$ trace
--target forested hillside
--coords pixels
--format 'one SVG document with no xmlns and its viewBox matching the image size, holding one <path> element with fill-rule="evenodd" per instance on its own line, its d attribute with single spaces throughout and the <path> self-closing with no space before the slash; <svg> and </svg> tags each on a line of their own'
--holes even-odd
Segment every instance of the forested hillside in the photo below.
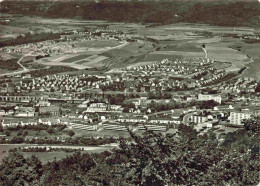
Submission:
<svg viewBox="0 0 260 186">
<path fill-rule="evenodd" d="M 121 139 L 119 148 L 110 152 L 106 151 L 100 154 L 82 154 L 78 153 L 59 161 L 54 161 L 43 165 L 36 157 L 24 158 L 18 151 L 3 159 L 3 163 L 0 166 L 0 185 L 88 185 L 152 185 L 160 186 L 169 185 L 199 185 L 203 186 L 214 185 L 257 185 L 259 182 L 260 160 L 259 153 L 260 129 L 260 118 L 254 118 L 246 121 L 243 129 L 237 131 L 226 135 L 224 142 L 220 143 L 216 138 L 215 134 L 211 131 L 202 136 L 197 136 L 197 134 L 191 127 L 180 125 L 178 133 L 164 135 L 147 131 L 141 136 L 137 136 L 131 132 L 132 140 Z"/>
<path fill-rule="evenodd" d="M 11 1 L 5 2 L 5 1 L 1 3 L 1 12 L 10 13 L 14 13 L 30 15 L 38 15 L 59 18 L 77 18 L 114 21 L 150 23 L 159 23 L 163 24 L 180 22 L 203 23 L 208 23 L 213 25 L 232 26 L 249 26 L 260 25 L 260 5 L 257 1 L 253 2 L 232 2 L 228 3 L 224 1 L 204 2 L 187 1 L 163 2 L 138 2 L 134 1 L 130 2 L 110 2 L 102 1 L 98 3 L 92 2 L 41 2 L 29 1 L 23 2 Z"/>
</svg>

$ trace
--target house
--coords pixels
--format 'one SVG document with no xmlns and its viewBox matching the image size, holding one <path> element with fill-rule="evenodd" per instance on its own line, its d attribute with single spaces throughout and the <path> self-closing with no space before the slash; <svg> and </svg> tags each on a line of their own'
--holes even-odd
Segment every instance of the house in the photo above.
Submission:
<svg viewBox="0 0 260 186">
<path fill-rule="evenodd" d="M 144 123 L 142 124 L 138 124 L 137 127 L 138 130 L 144 130 L 148 129 L 146 130 L 157 131 L 164 131 L 164 132 L 168 130 L 169 129 L 169 125 L 167 124 L 155 123 L 157 124 L 153 123 Z"/>
<path fill-rule="evenodd" d="M 231 105 L 218 105 L 220 106 L 216 106 L 212 109 L 215 111 L 222 110 L 232 110 L 235 108 Z"/>
<path fill-rule="evenodd" d="M 54 106 L 50 106 L 48 107 L 40 107 L 39 110 L 39 114 L 43 115 L 49 113 L 54 116 L 56 116 L 60 114 L 60 107 Z"/>
<path fill-rule="evenodd" d="M 19 125 L 19 120 L 15 119 L 3 119 L 2 124 L 3 128 L 5 128 L 17 126 Z"/>
<path fill-rule="evenodd" d="M 117 120 L 118 122 L 127 123 L 143 123 L 147 121 L 147 118 L 141 117 L 124 117 L 122 118 L 118 118 Z"/>
<path fill-rule="evenodd" d="M 4 110 L 0 110 L 0 116 L 6 115 L 5 111 Z"/>
<path fill-rule="evenodd" d="M 174 124 L 174 121 L 172 119 L 168 118 L 152 118 L 148 120 L 148 123 L 153 124 L 166 124 L 164 125 L 170 124 Z"/>
<path fill-rule="evenodd" d="M 21 126 L 30 125 L 37 125 L 37 121 L 34 119 L 24 119 L 20 121 Z"/>
<path fill-rule="evenodd" d="M 11 127 L 15 127 L 19 125 L 19 126 L 32 125 L 37 125 L 37 121 L 34 119 L 30 119 L 24 118 L 26 119 L 4 119 L 2 122 L 3 129 L 4 128 Z"/>
<path fill-rule="evenodd" d="M 13 116 L 18 117 L 34 117 L 35 113 L 35 109 L 32 107 L 22 107 L 18 108 L 15 112 L 15 115 Z"/>
<path fill-rule="evenodd" d="M 52 104 L 50 102 L 46 101 L 39 101 L 36 105 L 36 106 L 43 107 L 48 107 Z"/>
<path fill-rule="evenodd" d="M 107 109 L 107 104 L 105 103 L 91 103 L 90 105 L 85 112 L 105 112 Z"/>
<path fill-rule="evenodd" d="M 124 110 L 123 109 L 120 105 L 111 105 L 104 103 L 93 103 L 87 108 L 87 110 L 83 112 L 85 113 L 95 113 L 102 112 L 100 113 L 107 112 L 116 112 L 120 113 Z"/>
<path fill-rule="evenodd" d="M 205 130 L 203 129 L 208 129 L 213 127 L 213 123 L 209 122 L 204 122 L 200 123 L 194 126 L 194 129 L 199 132 L 200 131 Z"/>
<path fill-rule="evenodd" d="M 77 106 L 80 108 L 87 108 L 88 106 L 89 100 L 85 101 L 82 102 L 82 103 Z"/>
<path fill-rule="evenodd" d="M 60 119 L 48 118 L 39 118 L 38 121 L 39 124 L 50 125 L 57 125 L 61 124 L 61 123 Z"/>
<path fill-rule="evenodd" d="M 202 95 L 204 94 L 199 94 L 198 96 L 198 100 L 201 101 L 206 101 L 213 100 L 218 103 L 221 104 L 221 96 L 219 95 L 208 94 Z"/>
</svg>

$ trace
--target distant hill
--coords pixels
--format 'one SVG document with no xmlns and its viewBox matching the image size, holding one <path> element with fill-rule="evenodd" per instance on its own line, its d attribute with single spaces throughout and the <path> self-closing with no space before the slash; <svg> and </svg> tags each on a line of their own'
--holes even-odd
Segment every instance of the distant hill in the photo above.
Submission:
<svg viewBox="0 0 260 186">
<path fill-rule="evenodd" d="M 131 2 L 135 1 L 134 2 L 140 1 L 143 2 L 147 1 L 156 2 L 174 2 L 178 1 L 185 2 L 189 1 L 190 2 L 222 2 L 254 2 L 257 0 L 0 0 L 1 1 L 14 1 L 18 2 L 25 1 L 42 2 L 50 2 L 48 1 L 55 2 L 89 2 L 93 1 L 98 2 L 104 1 L 109 2 L 114 1 Z"/>
<path fill-rule="evenodd" d="M 166 24 L 179 22 L 202 23 L 207 23 L 212 25 L 227 26 L 260 26 L 260 3 L 257 1 L 246 0 L 237 2 L 239 0 L 221 1 L 216 0 L 211 2 L 204 0 L 188 0 L 190 1 L 175 0 L 152 2 L 145 1 L 141 2 L 134 1 L 128 2 L 120 2 L 103 0 L 99 3 L 87 0 L 77 0 L 73 1 L 67 0 L 62 0 L 50 1 L 35 0 L 31 1 L 5 1 L 1 2 L 0 12 L 30 15 L 36 15 L 57 18 L 79 18 L 93 20 L 91 19 L 100 20 L 115 21 L 130 22 L 149 23 Z"/>
</svg>

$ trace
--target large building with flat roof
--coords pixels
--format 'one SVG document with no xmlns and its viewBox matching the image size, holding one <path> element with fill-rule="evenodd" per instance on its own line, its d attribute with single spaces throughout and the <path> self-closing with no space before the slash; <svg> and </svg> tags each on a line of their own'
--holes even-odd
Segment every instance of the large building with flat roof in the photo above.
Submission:
<svg viewBox="0 0 260 186">
<path fill-rule="evenodd" d="M 199 94 L 198 96 L 198 100 L 201 101 L 206 101 L 213 100 L 218 103 L 221 104 L 221 100 L 222 100 L 220 95 L 210 94 L 206 94 L 202 95 L 204 94 Z"/>
<path fill-rule="evenodd" d="M 234 111 L 230 112 L 230 118 L 229 116 L 230 122 L 230 124 L 241 125 L 243 125 L 242 121 L 245 119 L 247 119 L 251 118 L 251 115 L 249 111 Z"/>
</svg>

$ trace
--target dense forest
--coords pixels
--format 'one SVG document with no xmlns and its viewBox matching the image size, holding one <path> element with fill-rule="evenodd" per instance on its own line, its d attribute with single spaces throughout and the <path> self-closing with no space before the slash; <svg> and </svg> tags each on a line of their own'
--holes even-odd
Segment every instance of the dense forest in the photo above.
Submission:
<svg viewBox="0 0 260 186">
<path fill-rule="evenodd" d="M 259 15 L 260 17 L 260 5 L 257 1 L 253 2 L 236 2 L 216 1 L 206 2 L 208 1 L 199 2 L 193 1 L 153 2 L 144 1 L 140 2 L 136 1 L 126 2 L 100 1 L 99 3 L 91 2 L 45 2 L 25 1 L 27 2 L 4 1 L 1 4 L 0 12 L 30 15 L 37 15 L 58 18 L 79 18 L 93 20 L 103 20 L 128 22 L 151 23 L 166 24 L 180 22 L 201 23 L 205 23 L 222 26 L 252 26 L 260 24 Z"/>
<path fill-rule="evenodd" d="M 169 134 L 165 135 L 149 131 L 145 131 L 142 136 L 138 136 L 130 132 L 131 136 L 131 140 L 121 139 L 119 148 L 98 154 L 82 154 L 78 152 L 59 161 L 55 160 L 44 165 L 40 161 L 37 157 L 33 156 L 29 158 L 25 158 L 20 152 L 15 152 L 4 158 L 0 168 L 0 185 L 82 185 L 155 185 L 157 186 L 170 185 L 256 185 L 259 183 L 260 160 L 259 152 L 260 130 L 260 118 L 253 118 L 244 122 L 244 128 L 232 133 L 228 133 L 225 137 L 224 141 L 220 143 L 212 131 L 199 136 L 190 126 L 180 125 L 178 134 Z"/>
<path fill-rule="evenodd" d="M 19 70 L 17 69 L 21 68 L 19 64 L 17 63 L 17 59 L 14 59 L 4 60 L 0 58 L 0 66 L 3 70 L 4 69 L 12 71 Z"/>
</svg>

